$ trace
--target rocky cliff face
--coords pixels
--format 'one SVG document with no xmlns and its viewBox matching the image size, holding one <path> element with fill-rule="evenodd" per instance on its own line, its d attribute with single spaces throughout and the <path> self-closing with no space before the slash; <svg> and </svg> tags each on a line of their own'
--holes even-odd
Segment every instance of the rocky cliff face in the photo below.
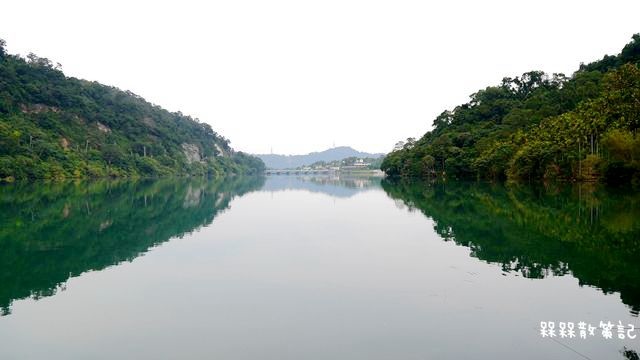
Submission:
<svg viewBox="0 0 640 360">
<path fill-rule="evenodd" d="M 200 150 L 198 146 L 194 144 L 183 143 L 182 145 L 181 145 L 188 164 L 191 164 L 195 162 L 201 162 L 202 160 Z"/>
</svg>

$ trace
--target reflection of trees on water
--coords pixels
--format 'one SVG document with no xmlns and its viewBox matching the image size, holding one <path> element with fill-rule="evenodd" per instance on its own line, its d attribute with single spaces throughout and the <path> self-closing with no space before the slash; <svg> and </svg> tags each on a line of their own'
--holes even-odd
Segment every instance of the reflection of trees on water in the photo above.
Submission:
<svg viewBox="0 0 640 360">
<path fill-rule="evenodd" d="M 626 347 L 624 347 L 622 351 L 621 349 L 621 352 L 624 358 L 630 360 L 640 360 L 640 356 L 638 354 L 635 350 L 629 349 Z"/>
<path fill-rule="evenodd" d="M 179 237 L 213 221 L 214 217 L 226 208 L 234 197 L 258 188 L 264 183 L 264 178 L 247 178 L 238 177 L 218 181 L 174 179 L 130 181 L 100 181 L 87 183 L 15 184 L 0 186 L 0 257 L 0 306 L 4 314 L 9 313 L 12 300 L 28 297 L 38 298 L 54 294 L 70 278 L 90 270 L 98 270 L 125 261 L 131 261 L 154 246 L 158 245 L 174 237 Z"/>
<path fill-rule="evenodd" d="M 595 286 L 606 293 L 619 292 L 623 302 L 631 307 L 633 313 L 637 316 L 640 306 L 640 268 L 637 264 L 640 253 L 640 193 L 619 191 L 615 192 L 591 186 L 561 187 L 504 187 L 499 185 L 458 183 L 398 183 L 384 180 L 382 186 L 389 196 L 400 201 L 411 211 L 420 211 L 435 221 L 435 229 L 442 238 L 470 248 L 472 256 L 493 263 L 500 264 L 505 272 L 518 272 L 527 278 L 544 278 L 551 275 L 562 275 L 570 273 L 578 279 L 581 285 Z"/>
</svg>

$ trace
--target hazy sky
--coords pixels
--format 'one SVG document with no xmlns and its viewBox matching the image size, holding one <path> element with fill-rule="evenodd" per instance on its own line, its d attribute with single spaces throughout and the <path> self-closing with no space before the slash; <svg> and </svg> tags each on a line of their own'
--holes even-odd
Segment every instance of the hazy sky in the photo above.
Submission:
<svg viewBox="0 0 640 360">
<path fill-rule="evenodd" d="M 184 112 L 212 125 L 215 130 L 230 139 L 233 147 L 247 152 L 304 153 L 339 145 L 350 145 L 361 151 L 388 152 L 397 140 L 421 136 L 440 112 L 466 101 L 474 91 L 499 82 L 505 76 L 515 76 L 532 69 L 571 74 L 579 64 L 600 58 L 606 53 L 617 53 L 639 29 L 640 1 L 442 1 L 433 4 L 427 1 L 324 0 L 320 1 L 141 1 L 19 1 L 3 1 L 0 19 L 0 38 L 7 40 L 9 52 L 25 55 L 31 52 L 61 63 L 66 74 L 130 90 L 169 110 Z"/>
</svg>

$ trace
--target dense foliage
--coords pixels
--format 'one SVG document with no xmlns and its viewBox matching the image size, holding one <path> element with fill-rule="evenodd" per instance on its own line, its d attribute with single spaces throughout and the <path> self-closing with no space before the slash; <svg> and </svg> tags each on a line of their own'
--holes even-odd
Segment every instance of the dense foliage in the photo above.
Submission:
<svg viewBox="0 0 640 360">
<path fill-rule="evenodd" d="M 180 113 L 171 113 L 130 92 L 92 82 L 66 77 L 59 68 L 47 59 L 31 54 L 26 59 L 5 53 L 4 41 L 0 40 L 0 179 L 42 178 L 119 177 L 152 177 L 168 175 L 204 175 L 217 176 L 222 174 L 256 172 L 263 170 L 264 166 L 261 160 L 230 148 L 228 140 L 218 134 L 207 124 Z"/>
<path fill-rule="evenodd" d="M 637 133 L 640 121 L 640 34 L 636 34 L 617 56 L 606 56 L 601 60 L 581 67 L 570 77 L 560 74 L 548 75 L 540 71 L 533 71 L 514 78 L 504 78 L 500 85 L 488 87 L 473 94 L 470 101 L 450 111 L 445 111 L 434 120 L 433 129 L 418 140 L 408 139 L 402 148 L 395 150 L 386 157 L 381 167 L 388 175 L 410 177 L 452 176 L 456 178 L 507 178 L 518 180 L 560 179 L 569 180 L 593 180 L 604 179 L 611 183 L 630 182 L 640 184 L 640 137 Z"/>
<path fill-rule="evenodd" d="M 595 286 L 606 293 L 619 292 L 621 299 L 637 315 L 640 310 L 640 284 L 637 280 L 640 273 L 637 260 L 640 255 L 640 224 L 636 220 L 640 215 L 640 194 L 591 183 L 561 186 L 557 184 L 536 187 L 513 184 L 507 187 L 497 183 L 432 182 L 406 181 L 386 178 L 381 184 L 388 195 L 400 201 L 412 211 L 417 210 L 433 220 L 435 230 L 443 239 L 469 248 L 471 256 L 490 263 L 499 264 L 504 272 L 535 279 L 572 274 L 583 285 Z"/>
</svg>

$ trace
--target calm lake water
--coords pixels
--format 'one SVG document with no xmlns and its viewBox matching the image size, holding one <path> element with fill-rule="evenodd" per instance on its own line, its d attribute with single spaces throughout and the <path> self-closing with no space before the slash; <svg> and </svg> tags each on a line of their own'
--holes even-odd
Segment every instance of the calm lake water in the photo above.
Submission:
<svg viewBox="0 0 640 360">
<path fill-rule="evenodd" d="M 51 184 L 0 185 L 0 359 L 431 359 L 633 359 L 640 346 L 640 330 L 635 330 L 636 339 L 618 339 L 617 324 L 640 326 L 640 193 L 589 187 L 511 187 L 473 183 L 396 183 L 376 178 L 347 178 L 275 176 L 264 178 L 236 178 L 215 182 L 200 180 L 114 181 Z M 613 339 L 603 339 L 600 327 L 588 338 L 541 338 L 540 321 L 569 322 L 586 322 L 598 328 L 601 321 L 614 323 Z"/>
</svg>

